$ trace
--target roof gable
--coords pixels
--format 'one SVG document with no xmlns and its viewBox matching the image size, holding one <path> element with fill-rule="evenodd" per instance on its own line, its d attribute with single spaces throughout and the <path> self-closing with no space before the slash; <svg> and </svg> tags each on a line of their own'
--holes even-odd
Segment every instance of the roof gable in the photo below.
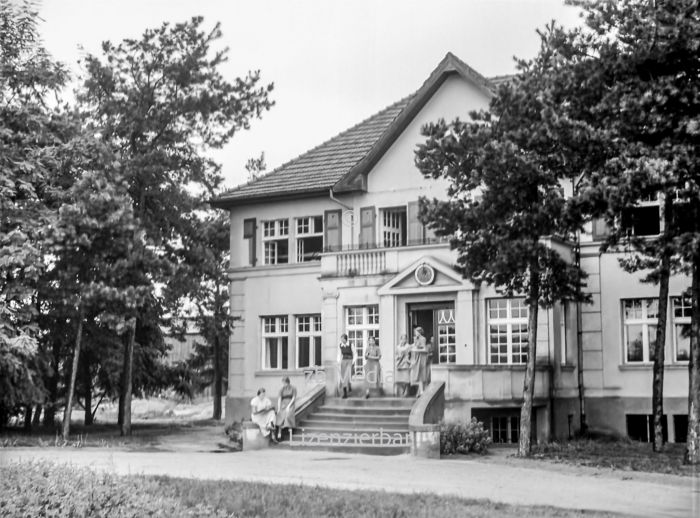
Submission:
<svg viewBox="0 0 700 518">
<path fill-rule="evenodd" d="M 212 200 L 212 205 L 221 208 L 230 208 L 236 205 L 257 203 L 273 199 L 288 199 L 326 195 L 331 189 L 338 193 L 365 190 L 367 174 L 412 121 L 449 76 L 457 74 L 474 84 L 488 96 L 493 96 L 496 89 L 494 84 L 451 53 L 448 53 L 417 92 L 408 96 L 320 145 L 251 182 L 237 187 Z"/>
</svg>

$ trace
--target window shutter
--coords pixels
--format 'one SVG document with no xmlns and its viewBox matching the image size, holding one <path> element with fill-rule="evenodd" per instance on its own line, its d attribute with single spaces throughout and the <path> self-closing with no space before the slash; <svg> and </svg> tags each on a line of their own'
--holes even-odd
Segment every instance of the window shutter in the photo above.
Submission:
<svg viewBox="0 0 700 518">
<path fill-rule="evenodd" d="M 254 266 L 256 265 L 256 221 L 255 217 L 250 219 L 245 219 L 243 223 L 244 226 L 243 231 L 243 235 L 244 239 L 248 240 L 249 252 L 249 260 L 248 258 L 249 265 Z"/>
<path fill-rule="evenodd" d="M 408 228 L 408 244 L 411 245 L 424 243 L 425 231 L 423 224 L 418 218 L 419 212 L 419 201 L 408 202 L 407 212 Z"/>
<path fill-rule="evenodd" d="M 360 221 L 360 235 L 359 244 L 360 248 L 372 248 L 376 246 L 376 226 L 375 221 L 376 217 L 375 210 L 375 206 L 361 208 Z"/>
<path fill-rule="evenodd" d="M 325 221 L 324 224 L 324 249 L 328 251 L 333 251 L 340 250 L 342 246 L 342 233 L 341 210 L 327 210 L 324 214 Z"/>
</svg>

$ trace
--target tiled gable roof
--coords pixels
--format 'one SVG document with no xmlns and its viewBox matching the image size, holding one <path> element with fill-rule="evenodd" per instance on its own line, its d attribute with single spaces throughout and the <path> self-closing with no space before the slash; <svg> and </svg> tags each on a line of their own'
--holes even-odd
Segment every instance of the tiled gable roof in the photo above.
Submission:
<svg viewBox="0 0 700 518">
<path fill-rule="evenodd" d="M 449 52 L 419 90 L 331 139 L 255 180 L 226 192 L 211 202 L 214 207 L 227 208 L 242 204 L 258 203 L 270 199 L 287 199 L 328 194 L 331 189 L 336 193 L 350 192 L 364 189 L 363 179 L 390 146 L 450 74 L 458 74 L 472 82 L 489 96 L 494 94 L 497 86 L 514 76 L 503 76 L 487 79 Z"/>
<path fill-rule="evenodd" d="M 414 96 L 410 95 L 309 151 L 251 182 L 240 186 L 220 196 L 214 204 L 219 206 L 241 201 L 250 202 L 269 197 L 281 197 L 304 193 L 317 193 L 326 192 L 366 155 L 370 149 Z"/>
</svg>

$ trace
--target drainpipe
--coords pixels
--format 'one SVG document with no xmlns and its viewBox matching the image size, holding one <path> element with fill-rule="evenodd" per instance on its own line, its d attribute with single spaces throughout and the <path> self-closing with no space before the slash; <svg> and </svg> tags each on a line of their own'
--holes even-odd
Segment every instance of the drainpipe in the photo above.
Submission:
<svg viewBox="0 0 700 518">
<path fill-rule="evenodd" d="M 580 267 L 581 265 L 581 231 L 577 230 L 576 234 L 575 255 L 575 265 L 577 269 L 577 284 L 576 293 L 577 297 L 576 306 L 576 322 L 577 330 L 576 334 L 577 356 L 577 377 L 579 404 L 580 430 L 581 434 L 585 433 L 587 429 L 585 407 L 583 367 L 582 332 L 582 319 L 581 296 L 582 296 Z M 572 177 L 572 191 L 574 197 L 578 194 L 578 187 L 583 177 L 583 172 L 576 181 Z"/>
<path fill-rule="evenodd" d="M 329 190 L 329 199 L 347 210 L 352 211 L 353 217 L 351 220 L 351 227 L 350 232 L 351 242 L 350 244 L 352 249 L 354 246 L 354 208 L 342 202 L 334 196 L 332 187 Z M 340 224 L 342 225 L 342 215 Z"/>
</svg>

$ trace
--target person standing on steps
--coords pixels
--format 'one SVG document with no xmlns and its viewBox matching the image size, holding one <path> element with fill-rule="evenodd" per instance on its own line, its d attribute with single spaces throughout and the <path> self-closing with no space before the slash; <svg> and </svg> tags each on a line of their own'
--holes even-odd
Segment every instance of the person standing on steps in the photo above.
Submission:
<svg viewBox="0 0 700 518">
<path fill-rule="evenodd" d="M 365 398 L 370 398 L 370 389 L 378 389 L 381 385 L 381 367 L 379 361 L 381 358 L 381 351 L 379 347 L 376 343 L 375 338 L 370 336 L 368 340 L 368 345 L 365 352 L 365 361 L 364 372 L 367 386 L 366 391 Z"/>
<path fill-rule="evenodd" d="M 397 395 L 403 397 L 407 395 L 408 388 L 410 380 L 410 347 L 407 341 L 407 335 L 401 334 L 399 343 L 396 348 L 395 381 L 397 391 Z"/>
<path fill-rule="evenodd" d="M 341 334 L 338 350 L 339 376 L 339 387 L 342 392 L 342 398 L 345 399 L 351 394 L 351 380 L 353 368 L 355 361 L 355 352 L 353 347 L 348 342 L 348 338 L 347 334 Z"/>
<path fill-rule="evenodd" d="M 427 377 L 427 368 L 426 364 L 428 351 L 426 341 L 422 327 L 416 327 L 414 331 L 414 341 L 411 348 L 411 358 L 410 381 L 411 385 L 418 385 L 417 397 L 423 393 Z"/>
<path fill-rule="evenodd" d="M 297 395 L 297 390 L 291 383 L 289 377 L 283 377 L 283 385 L 279 393 L 276 423 L 277 427 L 277 440 L 281 439 L 283 428 L 292 429 L 295 427 L 295 403 Z"/>
</svg>

